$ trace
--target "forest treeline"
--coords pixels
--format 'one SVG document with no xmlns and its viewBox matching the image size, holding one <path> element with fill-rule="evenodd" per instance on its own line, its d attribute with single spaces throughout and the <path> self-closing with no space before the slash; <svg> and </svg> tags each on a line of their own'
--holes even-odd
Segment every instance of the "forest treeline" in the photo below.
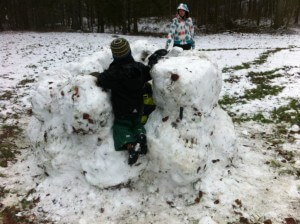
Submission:
<svg viewBox="0 0 300 224">
<path fill-rule="evenodd" d="M 273 29 L 286 28 L 292 24 L 299 24 L 299 20 L 300 0 L 188 0 L 186 1 L 170 0 L 71 0 L 0 0 L 0 30 L 75 30 L 105 32 L 105 27 L 109 26 L 124 33 L 138 33 L 138 22 L 140 18 L 155 17 L 161 19 L 171 19 L 176 13 L 176 8 L 179 3 L 187 3 L 190 9 L 190 15 L 194 20 L 197 27 L 205 27 L 206 30 L 234 29 L 238 27 L 246 26 L 257 27 L 265 26 Z"/>
</svg>

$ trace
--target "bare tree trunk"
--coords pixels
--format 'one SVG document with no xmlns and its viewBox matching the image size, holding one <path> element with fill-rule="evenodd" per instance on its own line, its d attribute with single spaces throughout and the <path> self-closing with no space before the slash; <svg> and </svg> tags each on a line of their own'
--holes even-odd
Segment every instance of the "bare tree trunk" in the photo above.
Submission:
<svg viewBox="0 0 300 224">
<path fill-rule="evenodd" d="M 127 0 L 127 30 L 130 34 L 131 30 L 131 10 L 132 12 L 131 7 L 132 7 L 131 0 Z"/>
<path fill-rule="evenodd" d="M 123 8 L 122 13 L 122 33 L 124 34 L 128 33 L 125 31 L 127 31 L 126 22 L 127 17 L 126 19 L 127 5 L 128 7 L 127 2 L 129 0 L 123 0 L 122 3 L 122 10 Z"/>
<path fill-rule="evenodd" d="M 133 19 L 133 31 L 134 33 L 138 33 L 138 13 L 137 13 L 139 9 L 137 3 L 137 1 L 135 0 L 133 2 L 133 6 L 135 7 L 132 7 Z"/>
<path fill-rule="evenodd" d="M 2 27 L 3 21 L 2 20 L 2 16 L 0 14 L 0 31 L 4 30 L 3 29 L 3 25 Z M 2 14 L 2 13 L 1 12 L 1 14 Z"/>
<path fill-rule="evenodd" d="M 91 31 L 91 13 L 90 15 L 91 8 L 90 10 L 91 7 L 88 1 L 86 3 L 86 14 L 87 22 L 88 30 Z"/>
<path fill-rule="evenodd" d="M 172 16 L 172 10 L 173 12 L 172 7 L 172 0 L 169 0 L 169 18 L 173 17 Z"/>
<path fill-rule="evenodd" d="M 81 0 L 78 0 L 78 13 L 79 27 L 82 31 L 83 29 L 82 23 L 82 19 L 81 4 Z"/>
<path fill-rule="evenodd" d="M 248 18 L 251 18 L 252 16 L 252 0 L 249 0 L 248 7 Z"/>
<path fill-rule="evenodd" d="M 295 13 L 297 5 L 297 4 L 296 0 L 291 0 L 288 2 L 286 2 L 286 22 L 284 27 L 287 28 L 288 28 L 289 25 L 292 18 Z"/>
<path fill-rule="evenodd" d="M 275 10 L 274 27 L 275 29 L 280 28 L 283 24 L 283 18 L 284 4 L 284 0 L 276 0 Z"/>
<path fill-rule="evenodd" d="M 66 4 L 62 3 L 61 8 L 61 22 L 64 27 L 65 27 L 66 23 L 65 22 L 65 5 Z"/>
<path fill-rule="evenodd" d="M 215 21 L 215 24 L 217 24 L 219 20 L 218 17 L 219 19 L 219 9 L 218 2 L 219 1 L 215 0 L 214 10 L 215 14 L 215 19 L 214 17 Z"/>
<path fill-rule="evenodd" d="M 262 11 L 262 6 L 263 8 L 262 3 L 263 2 L 258 1 L 256 4 L 256 26 L 259 26 L 260 24 L 261 17 Z"/>
<path fill-rule="evenodd" d="M 199 25 L 198 26 L 202 25 L 201 20 L 201 1 L 199 1 L 201 0 L 197 1 L 197 16 L 196 21 L 198 22 L 195 22 Z"/>
<path fill-rule="evenodd" d="M 298 2 L 297 7 L 295 11 L 295 15 L 294 24 L 298 24 L 299 20 L 300 6 L 300 0 L 298 0 Z"/>
</svg>

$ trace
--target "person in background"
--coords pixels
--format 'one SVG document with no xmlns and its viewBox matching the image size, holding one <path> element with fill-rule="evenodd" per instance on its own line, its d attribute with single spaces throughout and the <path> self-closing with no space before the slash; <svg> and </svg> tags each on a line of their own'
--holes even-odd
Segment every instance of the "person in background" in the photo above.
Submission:
<svg viewBox="0 0 300 224">
<path fill-rule="evenodd" d="M 174 43 L 173 46 L 181 47 L 184 50 L 188 50 L 193 49 L 195 48 L 194 33 L 194 26 L 191 17 L 189 17 L 189 10 L 187 5 L 182 3 L 177 7 L 177 14 L 176 16 L 172 21 L 170 28 L 167 38 L 166 48 L 167 50 L 169 46 L 173 39 Z"/>
</svg>

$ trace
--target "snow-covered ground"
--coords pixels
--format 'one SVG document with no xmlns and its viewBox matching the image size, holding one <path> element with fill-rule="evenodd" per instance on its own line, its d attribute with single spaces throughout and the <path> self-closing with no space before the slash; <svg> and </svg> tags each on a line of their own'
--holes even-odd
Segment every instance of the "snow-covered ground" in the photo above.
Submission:
<svg viewBox="0 0 300 224">
<path fill-rule="evenodd" d="M 41 169 L 27 138 L 26 128 L 32 114 L 29 94 L 40 75 L 62 68 L 68 63 L 78 62 L 84 57 L 90 57 L 106 48 L 114 37 L 108 34 L 40 33 L 22 33 L 9 32 L 0 34 L 0 57 L 1 61 L 0 78 L 1 127 L 0 138 L 0 163 L 0 222 L 15 218 L 20 221 L 33 220 L 37 223 L 47 222 L 64 223 L 219 223 L 291 223 L 295 220 L 300 221 L 300 152 L 299 114 L 300 110 L 300 35 L 286 35 L 222 34 L 196 37 L 196 50 L 202 51 L 218 64 L 219 69 L 222 70 L 223 84 L 220 103 L 234 119 L 237 138 L 238 158 L 232 167 L 226 167 L 227 176 L 222 179 L 213 179 L 215 176 L 206 176 L 206 183 L 211 183 L 204 189 L 211 189 L 212 194 L 204 191 L 176 192 L 156 188 L 154 183 L 147 183 L 151 178 L 147 175 L 139 182 L 101 190 L 88 184 L 83 177 L 65 173 L 57 177 L 50 176 Z M 155 48 L 163 48 L 166 39 L 149 37 L 125 36 L 129 41 L 146 40 Z M 7 165 L 4 159 L 9 160 Z"/>
</svg>

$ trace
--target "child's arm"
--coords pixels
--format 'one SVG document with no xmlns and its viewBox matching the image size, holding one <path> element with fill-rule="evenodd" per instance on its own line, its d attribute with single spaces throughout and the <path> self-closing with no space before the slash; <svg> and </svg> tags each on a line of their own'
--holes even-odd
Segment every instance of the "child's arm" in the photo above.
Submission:
<svg viewBox="0 0 300 224">
<path fill-rule="evenodd" d="M 152 78 L 150 75 L 150 69 L 152 69 L 148 66 L 145 66 L 143 70 L 144 76 L 144 82 L 147 82 L 153 79 Z"/>
<path fill-rule="evenodd" d="M 113 81 L 112 76 L 107 70 L 101 73 L 97 72 L 93 72 L 89 74 L 97 78 L 96 84 L 101 87 L 107 89 L 111 89 L 112 87 Z"/>
<path fill-rule="evenodd" d="M 168 49 L 170 43 L 171 43 L 175 36 L 176 29 L 178 24 L 178 21 L 175 17 L 172 21 L 169 32 L 167 36 L 166 49 Z"/>
<path fill-rule="evenodd" d="M 96 77 L 97 79 L 100 73 L 98 72 L 93 72 L 88 75 L 90 75 Z"/>
<path fill-rule="evenodd" d="M 113 85 L 113 75 L 107 70 L 105 70 L 105 71 L 99 74 L 97 80 L 97 85 L 103 88 L 107 89 L 111 89 Z"/>
</svg>

